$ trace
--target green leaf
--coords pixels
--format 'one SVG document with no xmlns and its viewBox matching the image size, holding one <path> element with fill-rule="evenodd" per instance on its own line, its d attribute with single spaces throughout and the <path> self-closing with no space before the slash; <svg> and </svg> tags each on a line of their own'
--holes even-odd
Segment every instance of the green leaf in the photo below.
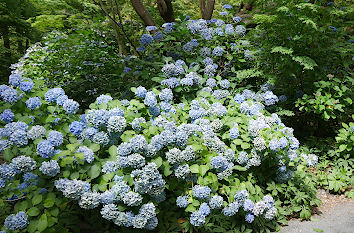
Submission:
<svg viewBox="0 0 354 233">
<path fill-rule="evenodd" d="M 313 70 L 317 65 L 315 61 L 309 57 L 305 56 L 295 56 L 291 58 L 293 59 L 293 60 L 299 63 L 303 66 L 304 66 L 305 71 L 306 70 Z"/>
<path fill-rule="evenodd" d="M 49 208 L 53 206 L 55 202 L 56 201 L 52 198 L 47 198 L 44 202 L 43 206 L 46 208 Z"/>
<path fill-rule="evenodd" d="M 50 210 L 50 214 L 53 216 L 58 216 L 59 212 L 59 209 L 57 208 L 53 208 L 55 209 Z"/>
<path fill-rule="evenodd" d="M 80 175 L 79 172 L 75 172 L 71 174 L 70 177 L 72 179 L 78 179 Z"/>
<path fill-rule="evenodd" d="M 43 231 L 47 228 L 48 224 L 47 220 L 47 216 L 46 214 L 42 214 L 38 222 L 37 229 L 38 227 L 38 231 L 42 232 Z"/>
<path fill-rule="evenodd" d="M 109 148 L 109 150 L 108 151 L 111 156 L 116 157 L 118 155 L 117 150 L 117 146 L 113 145 Z"/>
<path fill-rule="evenodd" d="M 246 149 L 250 148 L 250 144 L 249 143 L 245 143 L 245 142 L 241 144 L 241 148 L 244 149 Z"/>
<path fill-rule="evenodd" d="M 164 163 L 163 161 L 164 169 L 164 174 L 166 177 L 173 173 L 172 169 L 171 171 L 171 166 L 166 160 Z"/>
<path fill-rule="evenodd" d="M 207 165 L 200 165 L 199 168 L 199 174 L 202 176 L 204 176 L 209 169 L 209 166 Z"/>
<path fill-rule="evenodd" d="M 101 169 L 99 165 L 96 164 L 92 166 L 91 167 L 88 172 L 89 177 L 91 177 L 91 179 L 97 178 L 100 175 Z"/>
<path fill-rule="evenodd" d="M 41 203 L 42 199 L 42 195 L 39 194 L 35 195 L 32 199 L 32 203 L 34 206 L 40 203 Z"/>
<path fill-rule="evenodd" d="M 27 211 L 27 214 L 30 216 L 38 216 L 40 212 L 40 211 L 37 207 L 33 207 L 31 208 Z"/>
<path fill-rule="evenodd" d="M 163 161 L 161 157 L 160 156 L 152 160 L 153 164 L 154 162 L 158 168 L 161 166 Z"/>
<path fill-rule="evenodd" d="M 96 152 L 100 150 L 100 145 L 98 144 L 92 144 L 88 147 L 94 152 Z"/>
<path fill-rule="evenodd" d="M 196 208 L 192 205 L 194 204 L 192 204 L 188 205 L 188 207 L 184 210 L 187 212 L 192 212 L 196 211 Z"/>
<path fill-rule="evenodd" d="M 245 171 L 248 169 L 239 165 L 236 165 L 232 168 L 239 171 Z"/>
<path fill-rule="evenodd" d="M 190 169 L 192 173 L 198 174 L 199 172 L 199 165 L 197 164 L 192 164 L 194 165 L 190 166 Z"/>
<path fill-rule="evenodd" d="M 275 46 L 277 47 L 273 47 L 271 51 L 271 53 L 279 53 L 288 55 L 293 53 L 293 49 L 292 48 L 288 48 L 280 46 Z"/>
<path fill-rule="evenodd" d="M 120 138 L 121 138 L 123 142 L 128 142 L 134 135 L 135 137 L 135 131 L 129 130 L 127 131 L 126 131 L 122 134 Z"/>
<path fill-rule="evenodd" d="M 345 144 L 343 144 L 339 146 L 339 152 L 340 152 L 344 151 L 347 147 L 347 145 Z"/>
</svg>

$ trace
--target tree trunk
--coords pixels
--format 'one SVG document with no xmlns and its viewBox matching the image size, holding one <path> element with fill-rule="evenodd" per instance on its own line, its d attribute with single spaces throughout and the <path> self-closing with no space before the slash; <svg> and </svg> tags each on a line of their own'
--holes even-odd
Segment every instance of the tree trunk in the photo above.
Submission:
<svg viewBox="0 0 354 233">
<path fill-rule="evenodd" d="M 155 25 L 155 23 L 152 17 L 148 11 L 147 11 L 145 7 L 141 1 L 142 0 L 130 0 L 131 3 L 136 12 L 140 17 L 143 21 L 146 26 L 151 26 Z"/>
<path fill-rule="evenodd" d="M 1 32 L 3 39 L 3 43 L 6 50 L 5 53 L 5 57 L 9 59 L 11 58 L 11 48 L 9 36 L 9 30 L 8 26 L 4 26 L 4 28 L 3 26 Z"/>
<path fill-rule="evenodd" d="M 200 0 L 200 8 L 202 16 L 202 18 L 206 20 L 210 20 L 212 16 L 214 8 L 215 2 L 215 0 L 208 0 L 206 4 L 205 1 L 206 0 Z"/>
<path fill-rule="evenodd" d="M 25 49 L 27 50 L 29 47 L 29 40 L 30 39 L 26 38 L 26 42 Z"/>
<path fill-rule="evenodd" d="M 253 0 L 248 0 L 246 1 L 241 1 L 240 8 L 241 11 L 252 11 L 252 10 L 254 6 L 255 1 Z"/>
<path fill-rule="evenodd" d="M 157 0 L 157 3 L 160 15 L 164 20 L 166 22 L 173 22 L 175 21 L 173 7 L 171 1 L 172 0 Z"/>
</svg>

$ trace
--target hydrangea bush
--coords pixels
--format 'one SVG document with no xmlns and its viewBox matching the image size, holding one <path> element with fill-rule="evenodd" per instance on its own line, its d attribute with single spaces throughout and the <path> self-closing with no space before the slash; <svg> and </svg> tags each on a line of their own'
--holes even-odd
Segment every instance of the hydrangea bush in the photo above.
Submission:
<svg viewBox="0 0 354 233">
<path fill-rule="evenodd" d="M 9 79 L 9 85 L 0 85 L 1 107 L 0 149 L 5 161 L 0 166 L 0 194 L 6 205 L 11 205 L 13 213 L 6 217 L 3 230 L 21 230 L 25 232 L 43 231 L 47 229 L 71 228 L 61 222 L 60 215 L 68 211 L 91 210 L 95 218 L 104 219 L 122 229 L 136 229 L 153 230 L 158 227 L 161 214 L 167 213 L 172 209 L 180 208 L 178 218 L 186 219 L 184 228 L 204 227 L 211 218 L 218 217 L 243 219 L 241 225 L 256 229 L 273 223 L 278 214 L 276 202 L 264 187 L 271 181 L 282 183 L 289 181 L 302 160 L 312 167 L 318 159 L 315 155 L 299 154 L 299 141 L 294 137 L 292 128 L 286 127 L 277 114 L 272 114 L 265 110 L 278 102 L 278 97 L 272 93 L 268 85 L 258 92 L 235 89 L 235 85 L 224 72 L 225 61 L 233 61 L 231 53 L 233 45 L 220 42 L 221 46 L 199 48 L 206 55 L 203 69 L 194 68 L 189 58 L 172 60 L 161 67 L 162 83 L 151 89 L 141 86 L 131 89 L 135 96 L 131 99 L 116 100 L 108 94 L 99 96 L 86 110 L 79 110 L 79 104 L 68 97 L 62 88 L 46 88 L 43 81 L 27 79 L 23 62 L 15 65 L 16 69 Z M 193 50 L 214 34 L 218 34 L 216 42 L 225 34 L 243 36 L 246 28 L 225 23 L 221 20 L 209 22 L 199 20 L 187 22 L 186 32 L 194 34 L 199 38 L 183 44 L 183 50 Z M 147 34 L 140 39 L 141 46 L 147 46 L 155 39 Z M 174 24 L 166 24 L 165 33 L 174 32 Z M 236 67 L 234 62 L 229 67 Z M 193 89 L 185 90 L 190 85 Z"/>
</svg>

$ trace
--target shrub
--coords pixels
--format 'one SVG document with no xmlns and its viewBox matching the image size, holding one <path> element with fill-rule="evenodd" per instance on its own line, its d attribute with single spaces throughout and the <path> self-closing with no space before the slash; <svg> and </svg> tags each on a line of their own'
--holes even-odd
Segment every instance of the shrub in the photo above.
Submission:
<svg viewBox="0 0 354 233">
<path fill-rule="evenodd" d="M 325 1 L 294 1 L 280 2 L 266 5 L 264 14 L 255 14 L 253 18 L 258 27 L 253 34 L 253 43 L 259 46 L 261 52 L 258 58 L 259 68 L 272 83 L 276 84 L 274 92 L 283 96 L 282 108 L 293 111 L 296 117 L 287 120 L 288 124 L 292 125 L 298 133 L 305 132 L 301 136 L 315 135 L 317 137 L 327 137 L 333 135 L 342 121 L 347 122 L 348 118 L 352 113 L 351 105 L 352 101 L 351 86 L 352 81 L 351 76 L 353 68 L 352 64 L 353 40 L 351 33 L 351 16 L 353 12 L 353 5 L 344 1 L 329 3 Z"/>
<path fill-rule="evenodd" d="M 312 154 L 300 154 L 299 142 L 293 135 L 293 129 L 285 126 L 277 114 L 271 114 L 266 110 L 278 102 L 278 97 L 271 92 L 267 84 L 257 93 L 247 89 L 235 89 L 236 85 L 227 79 L 224 63 L 228 61 L 237 63 L 240 59 L 222 58 L 221 54 L 229 57 L 230 45 L 226 43 L 212 47 L 215 57 L 209 68 L 192 70 L 189 58 L 168 63 L 161 67 L 161 71 L 167 79 L 154 88 L 137 87 L 132 89 L 135 98 L 118 100 L 107 94 L 98 96 L 88 109 L 79 109 L 79 104 L 67 96 L 62 88 L 46 88 L 42 79 L 31 80 L 27 78 L 27 56 L 23 58 L 9 79 L 9 86 L 3 84 L 0 90 L 3 103 L 1 107 L 1 149 L 5 162 L 0 166 L 1 196 L 7 206 L 14 204 L 13 214 L 6 217 L 5 228 L 32 232 L 37 231 L 65 229 L 71 231 L 83 226 L 73 226 L 76 221 L 92 219 L 105 229 L 131 232 L 131 228 L 152 230 L 156 228 L 167 230 L 165 223 L 171 221 L 168 216 L 173 216 L 174 225 L 192 231 L 196 226 L 211 232 L 211 226 L 220 224 L 220 220 L 230 219 L 227 227 L 261 231 L 278 226 L 275 219 L 280 217 L 277 209 L 281 204 L 268 194 L 267 187 L 270 182 L 284 183 L 290 181 L 303 161 L 310 166 L 316 165 L 317 157 Z M 192 82 L 193 89 L 166 87 L 163 83 L 172 79 L 179 84 Z M 188 22 L 191 31 L 195 30 L 196 25 L 207 25 L 204 20 Z M 312 196 L 310 194 L 301 205 L 307 207 Z M 234 56 L 244 56 L 245 51 L 240 50 Z M 194 47 L 195 41 L 191 40 L 186 47 Z M 293 193 L 284 198 L 292 198 L 298 194 Z M 150 36 L 143 36 L 144 40 L 150 41 Z M 245 31 L 241 26 L 234 30 Z M 304 175 L 296 178 L 299 183 Z M 204 73 L 201 77 L 197 72 Z"/>
</svg>

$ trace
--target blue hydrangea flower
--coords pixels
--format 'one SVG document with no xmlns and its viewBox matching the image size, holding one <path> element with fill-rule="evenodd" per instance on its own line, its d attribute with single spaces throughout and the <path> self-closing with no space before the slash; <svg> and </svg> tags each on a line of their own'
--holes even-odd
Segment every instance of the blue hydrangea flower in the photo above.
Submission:
<svg viewBox="0 0 354 233">
<path fill-rule="evenodd" d="M 22 211 L 21 211 L 16 214 L 12 214 L 8 216 L 5 220 L 5 224 L 4 222 L 5 227 L 9 230 L 18 230 L 23 229 L 28 225 L 28 221 L 26 213 Z"/>
<path fill-rule="evenodd" d="M 168 102 L 172 101 L 173 97 L 173 94 L 171 89 L 167 88 L 163 89 L 159 94 L 159 96 L 160 100 Z"/>
<path fill-rule="evenodd" d="M 253 210 L 254 206 L 254 204 L 252 200 L 248 199 L 246 199 L 243 204 L 243 208 L 245 211 L 249 211 L 251 212 Z"/>
<path fill-rule="evenodd" d="M 43 174 L 53 177 L 60 173 L 60 167 L 56 160 L 51 160 L 49 161 L 44 161 L 39 169 Z"/>
<path fill-rule="evenodd" d="M 70 180 L 65 178 L 63 179 L 56 180 L 54 184 L 57 189 L 62 192 L 65 197 L 68 198 L 76 200 L 79 200 L 83 194 L 90 191 L 91 190 L 90 185 L 90 184 L 84 181 L 78 180 Z"/>
<path fill-rule="evenodd" d="M 60 146 L 63 142 L 63 134 L 57 131 L 54 130 L 52 131 L 48 134 L 47 140 L 51 142 L 52 144 L 52 145 L 56 146 Z"/>
<path fill-rule="evenodd" d="M 45 158 L 49 158 L 53 156 L 54 154 L 54 147 L 50 141 L 46 140 L 43 140 L 39 142 L 37 146 L 37 152 L 41 157 Z"/>
<path fill-rule="evenodd" d="M 222 6 L 224 9 L 232 9 L 232 6 L 228 4 L 226 4 Z"/>
<path fill-rule="evenodd" d="M 140 46 L 135 50 L 138 52 L 143 52 L 147 49 L 144 47 Z"/>
<path fill-rule="evenodd" d="M 136 89 L 136 93 L 135 93 L 137 97 L 141 98 L 145 98 L 145 96 L 147 92 L 148 91 L 144 88 L 146 87 L 140 86 Z"/>
<path fill-rule="evenodd" d="M 150 107 L 155 106 L 157 105 L 156 94 L 154 92 L 150 91 L 148 92 L 147 92 L 144 100 L 144 104 Z"/>
<path fill-rule="evenodd" d="M 11 163 L 10 165 L 5 163 L 0 165 L 0 178 L 1 178 L 5 180 L 12 180 L 17 173 L 17 172 L 13 165 Z"/>
<path fill-rule="evenodd" d="M 295 150 L 299 148 L 300 144 L 298 140 L 294 137 L 290 137 L 288 138 L 290 142 L 290 149 L 291 149 Z"/>
<path fill-rule="evenodd" d="M 12 113 L 11 109 L 5 109 L 0 115 L 0 119 L 6 123 L 11 123 L 14 119 L 14 113 Z"/>
<path fill-rule="evenodd" d="M 238 202 L 233 202 L 231 203 L 222 210 L 222 213 L 226 216 L 230 217 L 235 215 L 238 211 L 239 210 L 239 206 Z"/>
<path fill-rule="evenodd" d="M 200 199 L 208 199 L 210 197 L 211 189 L 207 186 L 203 186 L 197 185 L 193 187 L 193 196 Z"/>
<path fill-rule="evenodd" d="M 189 205 L 188 198 L 189 200 L 189 196 L 187 195 L 185 196 L 178 196 L 176 200 L 176 205 L 180 208 L 185 208 Z"/>
<path fill-rule="evenodd" d="M 21 75 L 17 74 L 18 73 L 14 73 L 10 75 L 9 78 L 9 84 L 15 87 L 17 87 L 21 84 L 22 80 Z"/>
<path fill-rule="evenodd" d="M 165 79 L 161 81 L 161 85 L 166 85 L 170 88 L 172 89 L 178 87 L 179 85 L 179 80 L 177 78 L 173 77 L 171 78 Z"/>
<path fill-rule="evenodd" d="M 20 90 L 22 90 L 24 92 L 28 92 L 32 90 L 34 86 L 34 84 L 32 80 L 29 79 L 23 82 L 21 82 L 20 86 Z"/>
<path fill-rule="evenodd" d="M 153 36 L 153 39 L 156 41 L 158 41 L 162 39 L 163 37 L 163 33 L 161 31 L 157 31 Z"/>
<path fill-rule="evenodd" d="M 237 25 L 235 29 L 236 34 L 242 36 L 244 36 L 246 32 L 246 28 L 242 25 Z"/>
<path fill-rule="evenodd" d="M 94 152 L 92 150 L 85 146 L 83 146 L 79 147 L 76 151 L 76 153 L 82 153 L 84 154 L 84 158 L 86 162 L 91 163 L 94 159 Z"/>
<path fill-rule="evenodd" d="M 206 204 L 205 202 L 201 204 L 199 208 L 199 212 L 204 215 L 207 216 L 210 214 L 210 208 L 207 203 Z"/>
<path fill-rule="evenodd" d="M 234 195 L 234 199 L 239 203 L 243 203 L 248 197 L 249 195 L 247 191 L 248 190 L 241 190 L 239 191 Z"/>
<path fill-rule="evenodd" d="M 69 114 L 73 114 L 77 112 L 79 108 L 79 103 L 71 99 L 67 99 L 64 103 L 63 105 L 63 109 Z"/>
<path fill-rule="evenodd" d="M 109 142 L 109 137 L 107 133 L 103 131 L 101 131 L 97 133 L 93 136 L 92 141 L 95 143 L 102 145 L 107 145 Z"/>
<path fill-rule="evenodd" d="M 56 99 L 56 103 L 60 106 L 63 106 L 66 100 L 67 101 L 68 100 L 68 96 L 66 95 L 62 95 L 60 96 Z"/>
<path fill-rule="evenodd" d="M 17 130 L 15 129 L 12 133 L 9 138 L 9 141 L 17 145 L 18 146 L 23 146 L 28 144 L 28 140 L 26 131 L 22 130 Z"/>
<path fill-rule="evenodd" d="M 9 141 L 0 139 L 0 152 L 4 151 L 5 150 L 10 147 L 11 143 Z"/>
<path fill-rule="evenodd" d="M 228 165 L 229 167 L 229 163 L 228 161 L 225 157 L 221 156 L 216 156 L 211 159 L 210 163 L 213 168 L 219 170 L 217 171 L 222 171 L 226 169 L 227 169 Z"/>
<path fill-rule="evenodd" d="M 17 172 L 15 173 L 19 173 L 28 172 L 34 170 L 36 167 L 36 161 L 31 158 L 32 157 L 24 156 L 20 156 L 13 158 L 11 164 L 12 168 Z"/>
<path fill-rule="evenodd" d="M 108 104 L 109 100 L 110 101 L 114 99 L 110 96 L 108 95 L 100 95 L 100 96 L 96 98 L 96 102 L 98 106 L 99 105 L 103 103 Z"/>
<path fill-rule="evenodd" d="M 20 97 L 17 94 L 17 90 L 9 87 L 9 88 L 6 89 L 1 92 L 1 95 L 2 99 L 6 102 L 10 102 L 8 103 L 12 104 L 18 101 Z"/>
<path fill-rule="evenodd" d="M 153 40 L 153 37 L 151 35 L 147 34 L 144 34 L 140 37 L 139 42 L 142 46 L 146 46 L 150 44 Z"/>
<path fill-rule="evenodd" d="M 219 36 L 223 36 L 224 35 L 224 31 L 222 27 L 217 27 L 216 29 L 215 27 L 214 33 Z"/>
<path fill-rule="evenodd" d="M 221 47 L 215 47 L 212 53 L 214 54 L 212 55 L 218 56 L 222 56 L 224 52 L 224 49 Z"/>
<path fill-rule="evenodd" d="M 210 208 L 213 209 L 221 208 L 223 204 L 223 199 L 222 197 L 218 195 L 215 195 L 210 199 L 209 204 Z"/>
<path fill-rule="evenodd" d="M 35 109 L 39 108 L 41 105 L 42 104 L 41 101 L 40 97 L 32 97 L 30 98 L 26 101 L 26 103 L 27 107 L 32 110 Z"/>
<path fill-rule="evenodd" d="M 225 33 L 229 35 L 233 35 L 234 33 L 234 27 L 230 24 L 226 24 L 225 27 Z"/>
<path fill-rule="evenodd" d="M 247 213 L 245 216 L 245 221 L 249 223 L 252 223 L 254 220 L 254 215 L 251 213 Z"/>
<path fill-rule="evenodd" d="M 46 131 L 44 127 L 39 125 L 34 125 L 36 126 L 32 126 L 32 127 L 27 133 L 28 140 L 29 139 L 33 140 L 43 137 L 46 133 Z"/>
<path fill-rule="evenodd" d="M 75 121 L 71 123 L 69 127 L 70 132 L 75 135 L 80 135 L 84 128 L 84 124 L 83 123 L 78 121 Z"/>
<path fill-rule="evenodd" d="M 159 29 L 155 26 L 146 26 L 146 28 L 145 29 L 150 32 L 151 31 L 153 31 Z"/>
<path fill-rule="evenodd" d="M 198 226 L 196 227 L 203 225 L 205 222 L 205 215 L 203 214 L 199 211 L 196 211 L 192 213 L 190 219 L 190 223 L 194 226 Z"/>
<path fill-rule="evenodd" d="M 274 95 L 272 91 L 268 91 L 264 93 L 263 96 L 263 97 L 265 101 L 265 105 L 269 106 L 272 105 L 273 105 L 278 102 L 279 99 L 278 98 L 276 95 Z"/>
<path fill-rule="evenodd" d="M 65 91 L 61 88 L 53 88 L 49 90 L 48 90 L 45 95 L 45 99 L 48 103 L 55 102 L 56 102 L 57 98 L 62 95 L 65 95 Z"/>
<path fill-rule="evenodd" d="M 220 86 L 224 89 L 228 89 L 230 86 L 230 82 L 227 80 L 225 79 L 220 81 Z"/>
</svg>

